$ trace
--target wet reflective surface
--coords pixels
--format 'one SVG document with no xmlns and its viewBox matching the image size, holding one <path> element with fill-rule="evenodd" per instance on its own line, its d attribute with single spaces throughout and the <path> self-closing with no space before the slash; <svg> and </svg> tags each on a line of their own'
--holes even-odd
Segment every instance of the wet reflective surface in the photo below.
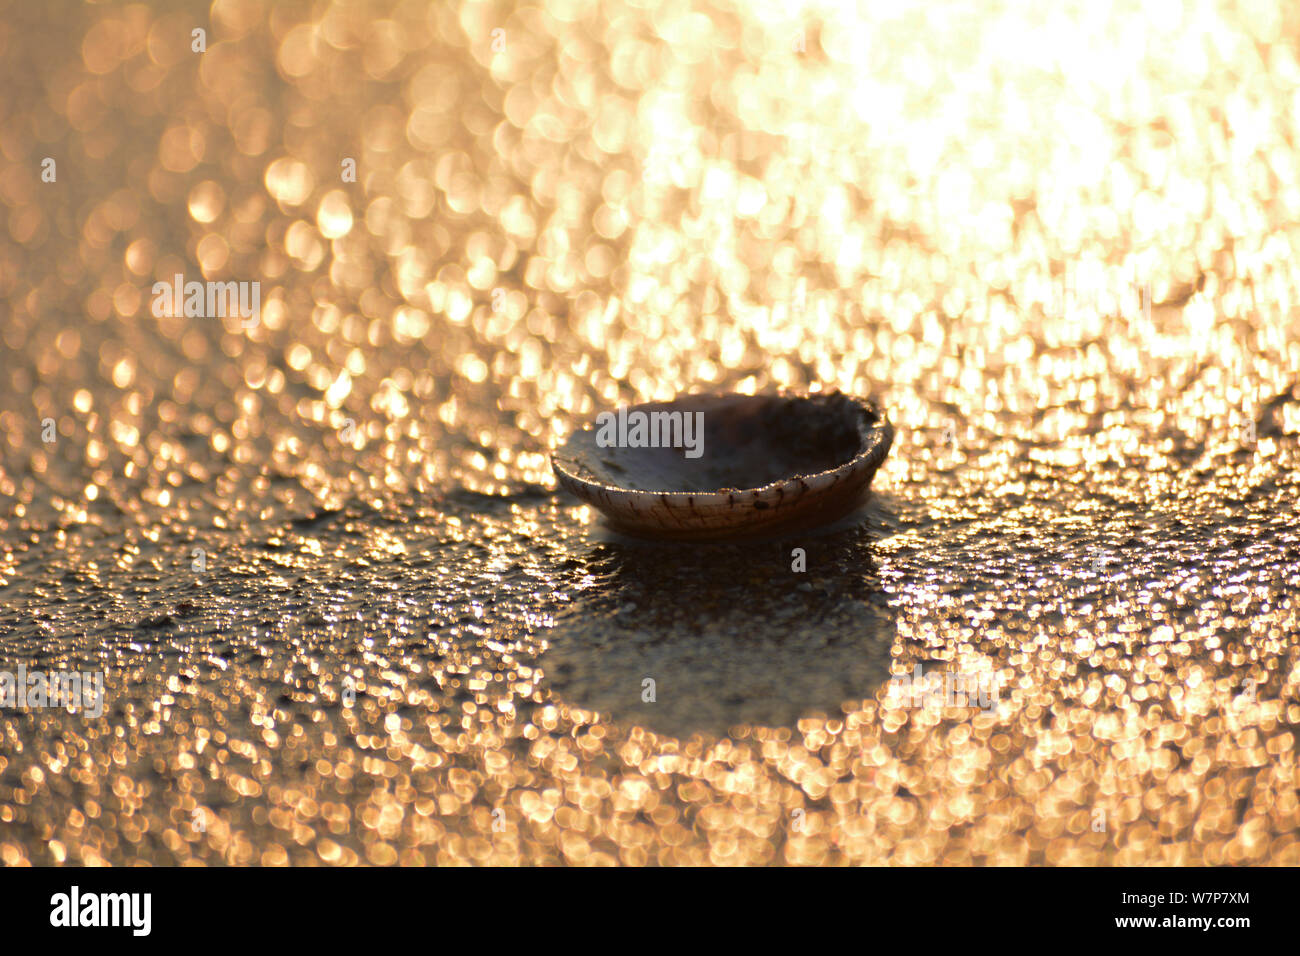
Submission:
<svg viewBox="0 0 1300 956">
<path fill-rule="evenodd" d="M 1087 6 L 1053 13 L 1022 3 L 849 12 L 835 5 L 640 6 L 629 4 L 319 6 L 317 22 L 273 4 L 220 1 L 209 7 L 13 7 L 0 15 L 0 204 L 0 669 L 104 671 L 104 714 L 0 707 L 0 860 L 6 863 L 1300 863 L 1297 452 L 1300 382 L 1300 15 L 1287 3 Z M 898 433 L 859 523 L 745 547 L 641 544 L 609 535 L 587 507 L 556 493 L 546 455 L 598 411 L 693 390 L 754 390 L 830 387 L 881 399 Z M 258 320 L 156 308 L 155 282 L 258 282 Z M 1000 689 L 993 706 L 910 706 L 888 687 L 917 668 L 984 678 Z"/>
</svg>

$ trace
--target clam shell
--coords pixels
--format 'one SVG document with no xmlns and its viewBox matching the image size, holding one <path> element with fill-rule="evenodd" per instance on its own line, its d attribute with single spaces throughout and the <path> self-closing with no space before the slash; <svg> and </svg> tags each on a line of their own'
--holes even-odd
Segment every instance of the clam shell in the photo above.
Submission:
<svg viewBox="0 0 1300 956">
<path fill-rule="evenodd" d="M 834 392 L 803 397 L 779 395 L 693 394 L 665 403 L 647 403 L 620 410 L 613 415 L 663 412 L 702 413 L 703 441 L 698 458 L 688 457 L 682 447 L 601 447 L 596 426 L 576 432 L 552 455 L 552 466 L 560 486 L 601 511 L 615 530 L 634 536 L 691 540 L 754 537 L 807 529 L 837 520 L 861 504 L 869 493 L 869 483 L 891 447 L 894 432 L 882 409 L 871 401 Z"/>
</svg>

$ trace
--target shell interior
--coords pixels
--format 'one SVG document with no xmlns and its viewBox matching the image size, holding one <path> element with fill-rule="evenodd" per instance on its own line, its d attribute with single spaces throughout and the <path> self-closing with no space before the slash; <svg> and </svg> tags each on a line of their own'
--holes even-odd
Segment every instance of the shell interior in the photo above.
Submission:
<svg viewBox="0 0 1300 956">
<path fill-rule="evenodd" d="M 643 412 L 653 424 L 652 435 L 681 435 L 683 440 L 701 438 L 698 457 L 689 457 L 686 447 L 660 447 L 600 446 L 596 427 L 576 433 L 555 459 L 568 470 L 589 481 L 620 489 L 651 492 L 711 492 L 757 488 L 794 477 L 829 471 L 853 459 L 863 449 L 860 406 L 844 396 L 836 394 L 805 399 L 776 396 L 712 395 L 687 396 L 670 403 L 648 403 L 621 412 Z M 702 435 L 693 430 L 702 424 Z"/>
</svg>

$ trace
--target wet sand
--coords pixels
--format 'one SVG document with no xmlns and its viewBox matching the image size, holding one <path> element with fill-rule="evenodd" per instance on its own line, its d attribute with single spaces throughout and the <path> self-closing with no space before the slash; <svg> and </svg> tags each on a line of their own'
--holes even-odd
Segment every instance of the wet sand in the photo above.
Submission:
<svg viewBox="0 0 1300 956">
<path fill-rule="evenodd" d="M 39 5 L 0 14 L 0 298 L 0 669 L 103 671 L 104 714 L 0 707 L 0 862 L 48 864 L 999 864 L 1300 863 L 1297 437 L 1300 433 L 1299 14 L 1282 1 L 1239 13 L 1206 4 L 1153 21 L 1128 4 L 1049 14 L 1032 2 L 867 14 L 814 5 L 803 15 L 738 4 L 669 12 L 624 5 L 329 7 L 314 27 L 279 5 L 226 1 L 153 10 Z M 556 491 L 547 454 L 599 411 L 694 390 L 750 390 L 837 388 L 881 399 L 898 433 L 859 523 L 745 546 L 643 544 L 607 533 L 590 509 Z M 185 280 L 259 283 L 259 319 L 158 314 L 153 285 Z M 910 706 L 889 688 L 921 671 L 979 677 L 999 688 L 992 706 Z"/>
</svg>

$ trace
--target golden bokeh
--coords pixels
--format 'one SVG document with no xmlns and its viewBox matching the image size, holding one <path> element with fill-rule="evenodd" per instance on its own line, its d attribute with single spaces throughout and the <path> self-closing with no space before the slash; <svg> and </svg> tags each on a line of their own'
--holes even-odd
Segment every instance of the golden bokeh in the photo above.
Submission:
<svg viewBox="0 0 1300 956">
<path fill-rule="evenodd" d="M 1285 1 L 1163 3 L 541 2 L 215 3 L 15 5 L 0 14 L 0 297 L 0 668 L 104 670 L 104 716 L 0 708 L 0 860 L 6 864 L 1300 864 L 1297 445 L 1300 423 L 1300 8 Z M 633 545 L 604 536 L 589 509 L 555 494 L 548 452 L 601 409 L 695 390 L 756 390 L 837 388 L 880 398 L 898 431 L 864 527 L 746 548 Z M 993 707 L 905 707 L 887 689 L 918 666 L 995 678 L 1002 690 Z M 256 284 L 257 314 L 158 308 L 177 275 L 187 284 Z M 791 572 L 791 548 L 808 550 L 808 572 Z"/>
</svg>

